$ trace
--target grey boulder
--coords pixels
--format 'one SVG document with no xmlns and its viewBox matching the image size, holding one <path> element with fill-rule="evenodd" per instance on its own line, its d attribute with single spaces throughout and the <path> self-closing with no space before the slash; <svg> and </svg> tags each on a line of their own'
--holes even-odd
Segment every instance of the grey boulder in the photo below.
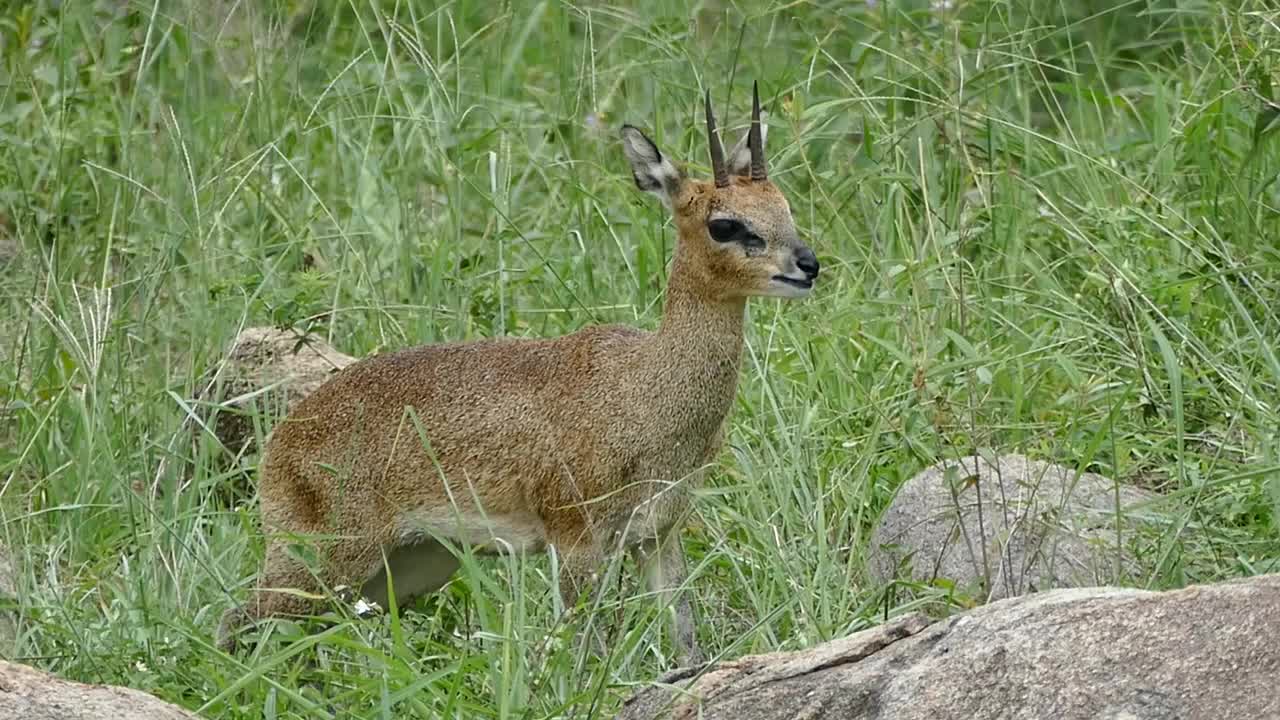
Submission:
<svg viewBox="0 0 1280 720">
<path fill-rule="evenodd" d="M 706 669 L 698 678 L 688 668 L 666 676 L 660 685 L 640 692 L 625 704 L 619 720 L 796 720 L 969 720 L 973 718 L 1091 720 L 1171 720 L 1280 718 L 1280 574 L 1161 592 L 1106 588 L 1053 590 L 995 602 L 936 623 L 917 613 L 805 651 L 746 657 Z"/>
<path fill-rule="evenodd" d="M 991 457 L 971 456 L 930 466 L 902 485 L 873 534 L 868 549 L 867 567 L 872 578 L 884 584 L 901 575 L 926 583 L 942 577 L 981 602 L 1045 589 L 1131 583 L 1140 575 L 1143 566 L 1137 550 L 1145 546 L 1140 532 L 1144 507 L 1159 496 L 1092 473 L 1078 473 L 1070 468 L 1013 454 Z"/>
</svg>

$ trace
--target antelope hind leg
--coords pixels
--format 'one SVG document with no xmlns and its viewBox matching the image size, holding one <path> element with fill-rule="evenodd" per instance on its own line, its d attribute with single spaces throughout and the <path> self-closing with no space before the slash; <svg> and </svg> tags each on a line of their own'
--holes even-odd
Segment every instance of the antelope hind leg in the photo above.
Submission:
<svg viewBox="0 0 1280 720">
<path fill-rule="evenodd" d="M 387 553 L 385 565 L 380 567 L 375 574 L 362 585 L 361 592 L 363 596 L 385 608 L 389 606 L 387 574 L 389 568 L 397 605 L 401 610 L 418 597 L 437 591 L 444 586 L 461 565 L 455 555 L 439 542 L 428 537 L 414 542 L 389 549 Z"/>
</svg>

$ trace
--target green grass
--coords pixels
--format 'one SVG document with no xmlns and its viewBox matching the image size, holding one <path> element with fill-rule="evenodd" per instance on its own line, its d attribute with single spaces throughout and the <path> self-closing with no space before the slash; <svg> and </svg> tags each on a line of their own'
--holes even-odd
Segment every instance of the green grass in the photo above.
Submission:
<svg viewBox="0 0 1280 720">
<path fill-rule="evenodd" d="M 650 128 L 662 146 L 706 174 L 700 93 L 710 88 L 732 138 L 745 121 L 751 79 L 759 79 L 770 115 L 771 171 L 825 269 L 814 297 L 802 303 L 752 302 L 744 374 L 726 448 L 687 534 L 703 646 L 726 655 L 810 646 L 948 595 L 946 588 L 914 588 L 913 600 L 892 608 L 861 568 L 868 535 L 899 484 L 929 463 L 982 448 L 1026 452 L 1165 492 L 1147 587 L 1162 588 L 1280 570 L 1280 186 L 1272 86 L 1280 76 L 1280 15 L 1267 0 L 959 0 L 948 10 L 924 2 L 680 3 L 670 0 L 599 9 L 550 3 L 278 2 L 31 2 L 0 11 L 0 235 L 19 247 L 0 280 L 0 540 L 15 556 L 19 638 L 0 653 L 82 681 L 128 684 L 216 718 L 611 717 L 622 697 L 672 662 L 652 601 L 633 594 L 630 573 L 604 596 L 600 620 L 620 635 L 611 658 L 578 663 L 554 601 L 547 556 L 470 561 L 447 590 L 403 614 L 308 627 L 277 623 L 251 651 L 232 657 L 211 648 L 217 616 L 246 590 L 262 552 L 255 501 L 224 491 L 236 478 L 207 437 L 193 456 L 181 425 L 200 378 L 243 324 L 281 323 L 315 330 L 348 354 L 495 334 L 558 335 L 597 321 L 656 326 L 673 234 L 660 207 L 634 191 L 615 133 L 622 121 Z"/>
</svg>

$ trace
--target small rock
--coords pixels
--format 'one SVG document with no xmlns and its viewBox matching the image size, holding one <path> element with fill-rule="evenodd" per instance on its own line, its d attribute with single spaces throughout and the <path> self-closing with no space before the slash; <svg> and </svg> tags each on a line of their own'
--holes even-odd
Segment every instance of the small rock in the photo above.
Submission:
<svg viewBox="0 0 1280 720">
<path fill-rule="evenodd" d="M 15 233 L 12 219 L 5 213 L 0 210 L 0 268 L 4 267 L 21 255 L 21 246 L 14 237 Z"/>
<path fill-rule="evenodd" d="M 224 447 L 236 455 L 252 451 L 255 440 L 254 427 L 251 415 L 254 411 L 271 413 L 272 418 L 281 417 L 294 405 L 324 383 L 333 373 L 355 362 L 356 358 L 343 354 L 316 336 L 272 327 L 254 327 L 243 330 L 231 344 L 221 365 L 212 369 L 210 376 L 201 382 L 203 403 L 217 403 L 216 412 L 204 412 L 204 422 L 213 424 L 215 434 Z"/>
<path fill-rule="evenodd" d="M 939 463 L 918 474 L 902 486 L 873 534 L 868 551 L 868 569 L 872 577 L 883 584 L 897 577 L 904 561 L 910 565 L 909 578 L 925 582 L 944 577 L 984 601 L 1052 588 L 1124 583 L 1140 573 L 1140 564 L 1132 549 L 1140 524 L 1131 507 L 1158 497 L 1148 491 L 1122 485 L 1094 473 L 1078 474 L 1069 468 L 1012 454 L 996 457 L 993 463 L 980 456 Z M 1117 515 L 1120 519 L 1117 542 Z"/>
<path fill-rule="evenodd" d="M 17 577 L 11 553 L 7 547 L 0 545 L 0 602 L 11 602 L 17 600 Z M 0 658 L 13 657 L 17 633 L 15 612 L 6 610 L 0 612 Z"/>
<path fill-rule="evenodd" d="M 1280 663 L 1280 574 L 1160 593 L 1110 588 L 1062 589 L 999 601 L 936 623 L 917 613 L 805 651 L 746 657 L 697 672 L 686 668 L 662 678 L 661 685 L 641 691 L 625 703 L 618 720 L 889 720 L 967 720 L 974 718 L 1085 720 L 1187 720 L 1195 718 L 1280 718 L 1280 695 L 1275 685 Z"/>
<path fill-rule="evenodd" d="M 116 686 L 88 685 L 61 679 L 53 675 L 23 665 L 0 661 L 0 718 L 30 720 L 196 720 L 196 715 L 140 691 Z"/>
<path fill-rule="evenodd" d="M 0 268 L 7 266 L 20 255 L 20 248 L 17 243 L 0 233 Z"/>
</svg>

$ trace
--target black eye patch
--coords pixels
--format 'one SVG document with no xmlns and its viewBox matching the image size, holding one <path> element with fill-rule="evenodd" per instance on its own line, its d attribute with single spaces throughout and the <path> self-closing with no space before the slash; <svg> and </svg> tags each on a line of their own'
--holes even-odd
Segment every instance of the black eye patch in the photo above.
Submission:
<svg viewBox="0 0 1280 720">
<path fill-rule="evenodd" d="M 747 248 L 756 248 L 763 247 L 765 243 L 761 238 L 749 231 L 744 223 L 733 219 L 714 219 L 707 222 L 708 232 L 714 240 L 721 243 L 736 242 Z"/>
<path fill-rule="evenodd" d="M 746 228 L 744 224 L 736 220 L 728 219 L 716 219 L 708 221 L 708 230 L 713 239 L 719 242 L 731 242 L 735 240 L 740 236 L 746 233 Z"/>
</svg>

